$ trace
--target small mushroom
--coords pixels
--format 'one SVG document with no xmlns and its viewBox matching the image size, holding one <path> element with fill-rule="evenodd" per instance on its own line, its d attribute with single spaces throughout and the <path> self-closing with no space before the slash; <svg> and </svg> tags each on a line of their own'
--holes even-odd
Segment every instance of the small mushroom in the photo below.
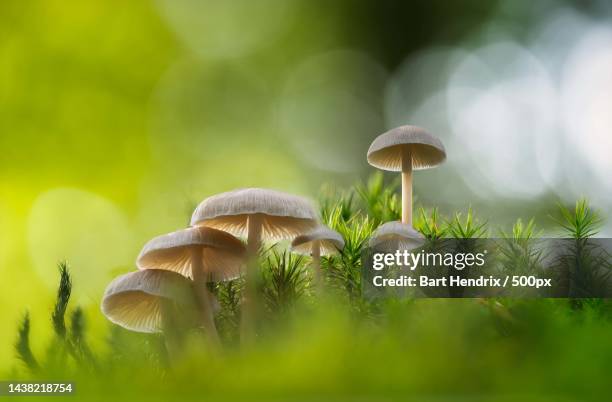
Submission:
<svg viewBox="0 0 612 402">
<path fill-rule="evenodd" d="M 406 125 L 389 130 L 377 137 L 372 143 L 367 154 L 368 164 L 383 170 L 398 172 L 402 171 L 402 223 L 412 226 L 412 171 L 425 169 L 434 167 L 442 163 L 446 158 L 445 148 L 440 140 L 422 128 L 414 126 Z"/>
<path fill-rule="evenodd" d="M 200 307 L 202 311 L 201 322 L 207 334 L 213 343 L 218 344 L 219 340 L 218 333 L 214 322 L 212 302 L 213 297 L 207 287 L 207 282 L 232 280 L 240 276 L 240 271 L 245 255 L 245 247 L 240 240 L 228 233 L 216 229 L 205 227 L 195 227 L 181 230 L 157 237 L 146 243 L 137 259 L 137 267 L 142 270 L 153 269 L 162 269 L 176 272 L 193 279 Z"/>
<path fill-rule="evenodd" d="M 256 188 L 246 188 L 215 195 L 206 199 L 199 204 L 192 216 L 191 225 L 196 226 L 206 226 L 229 232 L 237 236 L 247 236 L 247 257 L 249 261 L 247 265 L 246 286 L 246 303 L 243 303 L 243 312 L 241 316 L 241 330 L 243 339 L 252 332 L 253 301 L 256 295 L 255 286 L 256 257 L 263 239 L 274 240 L 288 239 L 317 227 L 317 214 L 308 200 L 301 197 L 272 190 Z"/>
<path fill-rule="evenodd" d="M 424 237 L 409 225 L 397 221 L 393 221 L 382 224 L 375 230 L 370 239 L 369 246 L 373 249 L 383 252 L 393 252 L 396 250 L 411 250 L 421 246 L 424 244 Z"/>
<path fill-rule="evenodd" d="M 101 309 L 104 315 L 112 322 L 122 327 L 135 332 L 154 333 L 163 332 L 165 337 L 168 351 L 172 356 L 176 356 L 181 318 L 189 322 L 196 309 L 196 300 L 191 281 L 179 274 L 164 270 L 148 270 L 133 272 L 117 277 L 107 286 L 102 300 Z"/>
<path fill-rule="evenodd" d="M 320 226 L 309 233 L 297 236 L 291 243 L 291 247 L 293 251 L 302 254 L 312 256 L 312 266 L 315 271 L 318 285 L 322 285 L 322 274 L 320 264 L 320 257 L 337 253 L 344 248 L 345 243 L 341 235 L 337 232 L 325 226 Z"/>
</svg>

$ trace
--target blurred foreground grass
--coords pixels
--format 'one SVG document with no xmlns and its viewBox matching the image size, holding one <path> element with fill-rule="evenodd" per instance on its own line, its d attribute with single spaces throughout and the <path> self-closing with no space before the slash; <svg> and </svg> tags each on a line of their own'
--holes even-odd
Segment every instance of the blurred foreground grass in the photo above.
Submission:
<svg viewBox="0 0 612 402">
<path fill-rule="evenodd" d="M 58 378 L 76 382 L 79 400 L 142 399 L 284 400 L 288 398 L 317 400 L 360 397 L 366 399 L 458 400 L 466 396 L 494 400 L 604 400 L 610 391 L 609 373 L 612 357 L 610 314 L 588 305 L 579 311 L 571 310 L 566 300 L 535 300 L 516 303 L 511 308 L 519 324 L 508 325 L 488 309 L 472 300 L 436 300 L 390 301 L 380 308 L 380 316 L 370 319 L 356 318 L 347 307 L 330 298 L 317 306 L 295 311 L 296 315 L 269 332 L 265 339 L 245 349 L 230 349 L 217 356 L 199 348 L 195 342 L 189 346 L 182 361 L 171 369 L 160 362 L 162 342 L 158 337 L 128 334 L 114 328 L 113 342 L 118 343 L 105 352 L 96 369 L 82 369 L 69 362 L 64 366 L 42 371 L 31 377 L 41 379 Z"/>
<path fill-rule="evenodd" d="M 284 252 L 282 244 L 271 248 L 262 262 L 261 293 L 266 311 L 260 312 L 258 339 L 240 347 L 237 341 L 240 281 L 213 286 L 221 306 L 216 318 L 226 347 L 221 351 L 206 350 L 196 329 L 186 333 L 183 354 L 170 363 L 161 335 L 134 334 L 113 325 L 107 334 L 95 334 L 87 331 L 87 318 L 78 307 L 69 306 L 70 280 L 65 264 L 60 266 L 61 279 L 52 319 L 54 335 L 45 354 L 33 354 L 29 347 L 29 320 L 42 321 L 41 317 L 23 317 L 15 349 L 22 362 L 2 378 L 74 381 L 79 400 L 374 400 L 427 400 L 540 401 L 606 400 L 611 395 L 610 370 L 612 366 L 612 303 L 601 299 L 500 299 L 487 301 L 472 299 L 365 299 L 361 293 L 360 263 L 361 251 L 374 228 L 383 221 L 396 219 L 399 211 L 393 184 L 385 186 L 380 175 L 348 192 L 335 189 L 325 192 L 320 204 L 324 221 L 342 234 L 347 243 L 343 254 L 323 259 L 327 291 L 318 294 L 312 286 L 307 261 Z M 473 212 L 446 219 L 423 211 L 417 226 L 428 237 L 442 236 L 463 237 L 486 236 L 490 231 L 485 222 L 478 221 Z M 601 220 L 582 200 L 573 211 L 563 209 L 560 226 L 567 237 L 583 238 L 594 235 Z M 520 239 L 537 232 L 533 224 L 516 223 L 512 234 Z M 105 347 L 91 348 L 87 340 L 104 336 L 107 340 Z"/>
</svg>

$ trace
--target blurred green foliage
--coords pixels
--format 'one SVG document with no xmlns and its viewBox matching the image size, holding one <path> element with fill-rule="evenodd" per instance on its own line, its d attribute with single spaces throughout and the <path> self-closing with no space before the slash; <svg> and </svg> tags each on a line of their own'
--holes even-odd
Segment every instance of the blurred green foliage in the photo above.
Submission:
<svg viewBox="0 0 612 402">
<path fill-rule="evenodd" d="M 32 337 L 30 316 L 26 313 L 18 329 L 15 350 L 22 365 L 13 378 L 41 379 L 58 378 L 76 382 L 80 400 L 128 400 L 138 397 L 231 400 L 282 400 L 289 397 L 304 400 L 331 400 L 361 398 L 397 400 L 485 400 L 490 401 L 600 400 L 610 392 L 608 373 L 612 359 L 612 344 L 608 341 L 612 328 L 612 304 L 603 299 L 408 299 L 404 298 L 368 299 L 361 295 L 360 275 L 361 253 L 376 224 L 369 216 L 367 200 L 347 202 L 345 196 L 362 186 L 340 193 L 338 200 L 324 203 L 326 223 L 343 235 L 347 247 L 339 255 L 324 257 L 322 264 L 326 280 L 324 290 L 313 289 L 308 258 L 289 254 L 280 243 L 262 251 L 259 287 L 265 309 L 259 316 L 257 340 L 242 346 L 237 341 L 242 280 L 214 285 L 212 289 L 219 301 L 216 317 L 225 346 L 222 351 L 208 350 L 196 330 L 184 335 L 184 349 L 180 359 L 169 362 L 162 335 L 134 334 L 114 326 L 105 332 L 106 346 L 90 349 L 89 339 L 102 335 L 87 329 L 82 309 L 69 306 L 72 282 L 65 263 L 59 265 L 60 280 L 51 324 L 56 330 L 47 354 L 37 358 L 29 346 Z M 528 240 L 536 239 L 534 224 L 517 221 L 508 237 L 501 263 L 511 271 L 540 262 Z M 473 211 L 442 221 L 434 210 L 429 217 L 422 211 L 422 227 L 431 232 L 468 241 L 467 234 L 485 235 L 488 225 L 475 219 Z M 575 212 L 564 211 L 568 231 L 584 228 L 582 216 L 597 216 L 584 200 L 578 202 Z M 568 250 L 574 261 L 585 260 L 584 250 Z M 64 324 L 68 314 L 71 324 Z"/>
<path fill-rule="evenodd" d="M 235 16 L 239 1 L 206 13 L 183 13 L 179 6 L 190 1 L 113 1 L 7 0 L 0 2 L 0 305 L 4 326 L 0 334 L 0 378 L 73 379 L 84 400 L 133 399 L 145 392 L 152 399 L 245 399 L 334 399 L 356 397 L 446 400 L 460 394 L 470 398 L 540 400 L 553 393 L 557 400 L 609 396 L 610 341 L 609 304 L 556 301 L 508 302 L 501 306 L 512 311 L 513 321 L 504 320 L 497 307 L 465 300 L 401 300 L 371 306 L 360 295 L 360 251 L 377 224 L 400 216 L 394 181 L 385 183 L 382 173 L 348 191 L 331 189 L 321 203 L 323 220 L 345 237 L 348 246 L 340 256 L 322 260 L 331 292 L 318 302 L 309 290 L 294 292 L 305 267 L 283 255 L 272 257 L 266 281 L 269 308 L 286 296 L 297 297 L 291 309 L 253 348 L 236 351 L 241 283 L 216 284 L 221 309 L 216 317 L 228 349 L 220 356 L 201 349 L 195 338 L 181 364 L 169 370 L 162 337 L 133 334 L 108 324 L 98 309 L 103 288 L 113 276 L 133 269 L 132 262 L 145 238 L 186 225 L 185 211 L 206 195 L 242 186 L 274 187 L 301 193 L 313 192 L 326 174 L 300 160 L 303 149 L 295 150 L 276 124 L 278 104 L 284 81 L 304 58 L 340 48 L 357 49 L 376 56 L 385 68 L 394 68 L 409 54 L 432 43 L 467 35 L 490 16 L 499 2 L 395 1 L 292 1 L 278 20 L 288 23 L 273 27 L 270 7 Z M 320 88 L 341 82 L 341 89 L 379 95 L 381 88 L 370 88 L 367 73 L 346 70 L 341 62 L 328 73 L 308 77 Z M 450 228 L 443 209 L 427 209 L 417 227 L 429 237 L 446 237 Z M 227 45 L 251 46 L 258 31 L 265 33 L 257 47 L 235 58 L 222 56 Z M 579 237 L 591 233 L 590 216 L 581 212 L 567 215 L 581 225 L 568 227 Z M 57 294 L 55 262 L 70 260 L 73 289 L 64 265 Z M 455 229 L 474 234 L 481 230 L 467 215 L 467 220 L 456 220 Z M 364 151 L 357 169 L 333 178 L 348 183 L 366 167 Z M 197 38 L 215 41 L 216 54 L 203 53 Z M 313 132 L 305 143 L 326 147 Z M 554 207 L 540 205 L 542 215 Z M 382 106 L 369 99 L 378 114 Z"/>
</svg>

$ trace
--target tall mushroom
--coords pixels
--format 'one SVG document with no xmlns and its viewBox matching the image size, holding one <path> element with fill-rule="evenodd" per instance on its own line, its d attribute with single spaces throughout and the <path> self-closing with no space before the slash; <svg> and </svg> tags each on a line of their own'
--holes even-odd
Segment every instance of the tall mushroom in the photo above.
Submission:
<svg viewBox="0 0 612 402">
<path fill-rule="evenodd" d="M 243 301 L 243 310 L 241 316 L 241 335 L 244 340 L 252 331 L 253 302 L 256 295 L 255 275 L 256 269 L 256 257 L 263 239 L 272 240 L 290 239 L 297 235 L 313 229 L 317 224 L 317 214 L 308 200 L 301 197 L 272 190 L 256 188 L 246 188 L 219 194 L 210 197 L 201 202 L 192 215 L 191 224 L 195 226 L 204 226 L 211 227 L 226 231 L 237 236 L 247 236 L 247 253 L 248 257 L 246 281 L 246 302 Z"/>
<path fill-rule="evenodd" d="M 439 139 L 420 127 L 405 125 L 390 130 L 377 137 L 372 143 L 367 154 L 368 164 L 383 170 L 398 172 L 402 171 L 402 223 L 412 226 L 412 170 L 420 170 L 434 167 L 442 163 L 446 158 L 445 148 Z"/>
<path fill-rule="evenodd" d="M 218 345 L 219 339 L 214 320 L 211 302 L 212 297 L 207 287 L 207 282 L 231 280 L 240 276 L 240 269 L 244 261 L 245 253 L 245 247 L 240 240 L 228 233 L 216 229 L 205 227 L 195 227 L 181 230 L 157 237 L 146 243 L 137 259 L 137 267 L 142 270 L 153 269 L 162 269 L 176 272 L 193 279 L 201 313 L 201 323 L 205 330 L 208 337 L 214 343 Z"/>
<path fill-rule="evenodd" d="M 102 300 L 101 309 L 103 313 L 110 321 L 131 331 L 150 333 L 163 332 L 165 337 L 168 351 L 171 356 L 176 356 L 177 350 L 177 338 L 180 334 L 179 324 L 181 319 L 189 323 L 194 316 L 196 308 L 196 299 L 191 281 L 179 274 L 164 270 L 148 270 L 133 272 L 117 277 L 107 286 Z"/>
<path fill-rule="evenodd" d="M 294 252 L 306 255 L 311 255 L 312 259 L 312 266 L 315 271 L 318 285 L 321 285 L 323 279 L 320 264 L 320 257 L 337 253 L 344 248 L 344 240 L 340 234 L 325 226 L 320 226 L 309 233 L 297 236 L 291 243 L 291 247 Z"/>
</svg>

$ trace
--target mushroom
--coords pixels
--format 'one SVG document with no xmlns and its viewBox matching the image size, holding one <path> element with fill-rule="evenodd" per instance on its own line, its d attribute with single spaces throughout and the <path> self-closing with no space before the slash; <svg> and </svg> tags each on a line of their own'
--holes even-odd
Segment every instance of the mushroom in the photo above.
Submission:
<svg viewBox="0 0 612 402">
<path fill-rule="evenodd" d="M 422 128 L 414 126 L 406 125 L 389 130 L 377 137 L 372 143 L 367 154 L 368 164 L 383 170 L 398 172 L 402 171 L 402 223 L 412 226 L 412 171 L 435 167 L 443 162 L 446 158 L 445 148 L 440 140 Z"/>
<path fill-rule="evenodd" d="M 322 274 L 320 264 L 320 257 L 337 253 L 344 248 L 344 241 L 341 235 L 337 232 L 325 226 L 320 226 L 309 233 L 297 236 L 292 242 L 291 245 L 292 250 L 297 253 L 312 256 L 312 266 L 316 273 L 317 282 L 320 286 L 322 283 Z"/>
<path fill-rule="evenodd" d="M 424 237 L 409 225 L 397 221 L 393 221 L 382 224 L 375 230 L 370 239 L 369 246 L 373 249 L 385 252 L 392 252 L 396 250 L 412 250 L 424 244 Z"/>
<path fill-rule="evenodd" d="M 261 245 L 262 239 L 275 240 L 288 239 L 317 227 L 317 214 L 308 200 L 301 197 L 272 190 L 256 188 L 246 188 L 223 193 L 212 196 L 201 202 L 192 215 L 191 225 L 211 227 L 231 233 L 237 236 L 247 236 L 247 255 L 248 261 L 246 279 L 246 301 L 243 305 L 243 311 L 241 317 L 241 334 L 244 340 L 252 331 L 252 302 L 256 297 L 255 281 L 256 263 L 255 259 Z"/>
<path fill-rule="evenodd" d="M 216 229 L 205 227 L 195 227 L 181 230 L 157 237 L 146 243 L 137 259 L 137 265 L 140 270 L 159 269 L 173 271 L 193 279 L 200 308 L 202 313 L 201 322 L 210 340 L 215 344 L 219 343 L 218 333 L 214 322 L 212 302 L 213 297 L 207 287 L 207 282 L 232 280 L 240 276 L 240 268 L 244 261 L 245 247 L 240 240 L 228 233 Z"/>
<path fill-rule="evenodd" d="M 102 300 L 101 309 L 104 315 L 112 322 L 122 327 L 135 332 L 154 333 L 163 332 L 166 339 L 166 345 L 170 356 L 176 356 L 177 350 L 178 327 L 181 323 L 178 318 L 183 318 L 189 323 L 195 308 L 196 300 L 191 281 L 179 274 L 170 271 L 153 269 L 151 270 L 132 272 L 115 278 L 107 287 Z"/>
</svg>

